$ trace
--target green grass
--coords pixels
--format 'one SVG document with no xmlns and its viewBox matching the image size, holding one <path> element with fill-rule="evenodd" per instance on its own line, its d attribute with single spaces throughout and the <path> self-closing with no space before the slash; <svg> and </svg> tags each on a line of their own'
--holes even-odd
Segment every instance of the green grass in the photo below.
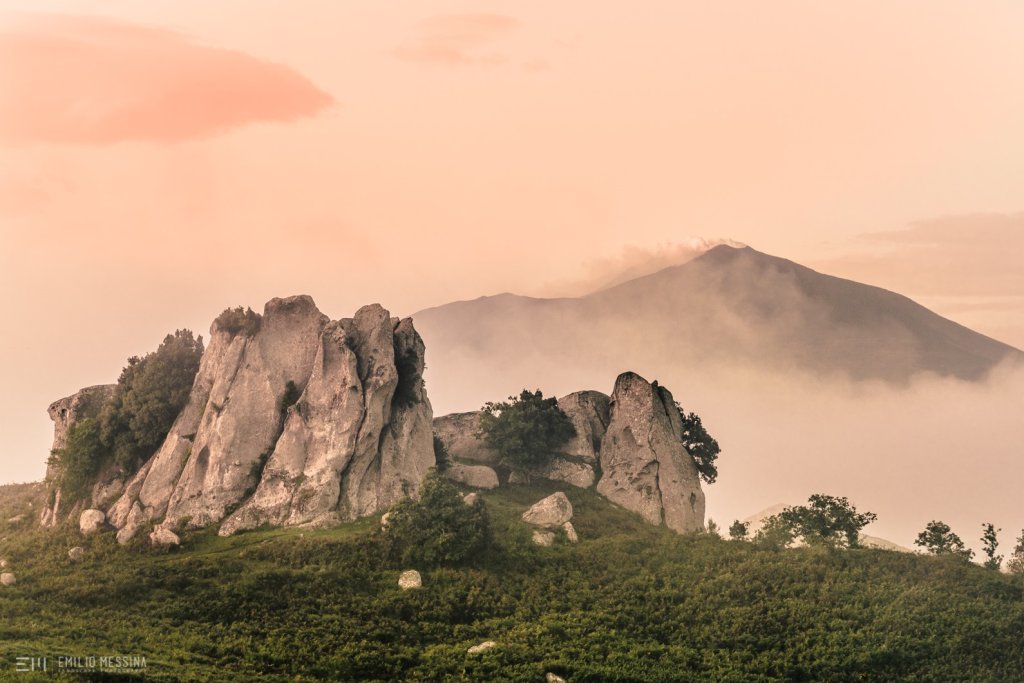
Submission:
<svg viewBox="0 0 1024 683">
<path fill-rule="evenodd" d="M 328 530 L 269 529 L 222 539 L 210 531 L 188 537 L 180 550 L 155 551 L 142 544 L 119 548 L 109 533 L 83 540 L 74 529 L 21 531 L 0 542 L 0 553 L 18 574 L 18 584 L 0 591 L 0 680 L 31 681 L 33 676 L 13 673 L 14 657 L 116 654 L 147 656 L 146 681 L 450 680 L 542 681 L 546 670 L 576 681 L 1024 681 L 1024 581 L 967 564 L 879 550 L 827 552 L 810 549 L 775 551 L 706 536 L 679 536 L 651 526 L 591 492 L 568 488 L 581 544 L 538 548 L 530 542 L 531 529 L 518 519 L 527 506 L 558 488 L 532 485 L 483 493 L 492 521 L 496 546 L 466 568 L 421 569 L 424 588 L 403 593 L 396 586 L 401 567 L 386 562 L 375 539 L 376 517 Z M 483 655 L 468 655 L 465 649 L 487 639 L 499 645 Z M 76 544 L 88 548 L 85 560 L 71 564 L 66 551 Z"/>
</svg>

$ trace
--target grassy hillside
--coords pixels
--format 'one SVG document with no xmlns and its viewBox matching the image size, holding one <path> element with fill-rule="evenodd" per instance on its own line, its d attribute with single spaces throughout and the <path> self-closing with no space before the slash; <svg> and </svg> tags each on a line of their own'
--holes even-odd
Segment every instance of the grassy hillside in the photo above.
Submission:
<svg viewBox="0 0 1024 683">
<path fill-rule="evenodd" d="M 423 571 L 424 588 L 403 593 L 396 585 L 400 568 L 380 559 L 374 518 L 326 531 L 266 530 L 223 539 L 207 532 L 188 539 L 182 548 L 162 553 L 142 546 L 118 548 L 109 533 L 83 541 L 74 530 L 20 532 L 0 541 L 0 554 L 18 574 L 18 584 L 0 590 L 0 679 L 32 681 L 32 674 L 13 674 L 15 656 L 145 655 L 147 680 L 288 681 L 314 680 L 540 680 L 550 670 L 571 681 L 1020 681 L 1024 675 L 1024 582 L 971 565 L 879 550 L 828 552 L 805 549 L 775 551 L 706 536 L 681 537 L 649 526 L 590 492 L 570 489 L 581 544 L 539 548 L 529 542 L 531 529 L 517 519 L 528 505 L 556 489 L 524 487 L 485 493 L 497 545 L 472 567 Z M 468 655 L 466 649 L 488 639 L 499 645 L 484 654 Z M 68 560 L 67 549 L 84 544 L 88 556 L 75 564 Z"/>
</svg>

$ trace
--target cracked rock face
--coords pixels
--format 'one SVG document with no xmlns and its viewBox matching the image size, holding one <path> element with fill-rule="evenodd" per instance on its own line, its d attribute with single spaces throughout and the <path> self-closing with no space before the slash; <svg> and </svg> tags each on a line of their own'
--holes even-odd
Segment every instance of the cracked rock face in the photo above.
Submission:
<svg viewBox="0 0 1024 683">
<path fill-rule="evenodd" d="M 704 528 L 705 501 L 695 463 L 682 444 L 682 418 L 669 391 L 655 383 L 650 383 L 635 373 L 627 372 L 617 378 L 611 400 L 609 423 L 600 446 L 600 463 L 602 474 L 596 490 L 613 502 L 638 513 L 651 524 L 664 525 L 680 533 L 698 531 Z"/>
<path fill-rule="evenodd" d="M 221 535 L 265 525 L 319 525 L 349 520 L 386 509 L 402 497 L 416 494 L 426 470 L 434 464 L 431 427 L 432 411 L 423 386 L 424 347 L 410 320 L 393 319 L 379 304 L 361 308 L 353 318 L 333 322 L 321 313 L 308 295 L 268 301 L 256 332 L 233 334 L 215 324 L 189 399 L 159 450 L 125 486 L 125 492 L 108 513 L 109 521 L 119 529 L 118 540 L 126 543 L 146 522 L 157 521 L 165 528 L 197 528 L 221 521 Z"/>
</svg>

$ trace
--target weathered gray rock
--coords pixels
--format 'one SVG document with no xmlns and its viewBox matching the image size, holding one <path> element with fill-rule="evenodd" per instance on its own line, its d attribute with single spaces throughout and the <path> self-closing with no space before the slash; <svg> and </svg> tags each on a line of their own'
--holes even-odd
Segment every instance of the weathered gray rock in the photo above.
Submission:
<svg viewBox="0 0 1024 683">
<path fill-rule="evenodd" d="M 551 458 L 545 465 L 532 469 L 524 478 L 529 479 L 538 478 L 561 482 L 581 488 L 590 488 L 594 484 L 596 475 L 592 466 L 588 464 L 556 455 Z"/>
<path fill-rule="evenodd" d="M 331 322 L 306 295 L 268 301 L 256 331 L 232 332 L 215 323 L 186 407 L 182 410 L 157 453 L 124 486 L 124 493 L 110 509 L 109 520 L 119 531 L 119 542 L 128 542 L 146 523 L 162 520 L 162 526 L 196 528 L 220 521 L 222 536 L 264 524 L 321 526 L 383 511 L 403 497 L 416 495 L 425 472 L 434 464 L 431 408 L 423 385 L 424 347 L 410 320 L 393 319 L 379 304 L 361 308 L 354 318 Z"/>
<path fill-rule="evenodd" d="M 475 505 L 479 500 L 479 494 L 475 492 L 467 494 L 463 497 L 463 501 L 466 505 L 471 506 Z"/>
<path fill-rule="evenodd" d="M 651 524 L 664 525 L 680 533 L 700 531 L 704 528 L 705 502 L 695 462 L 682 445 L 682 419 L 670 392 L 656 383 L 651 384 L 635 373 L 627 372 L 617 378 L 611 399 L 610 420 L 600 448 L 601 479 L 596 490 L 611 501 L 639 514 Z"/>
<path fill-rule="evenodd" d="M 222 536 L 263 523 L 321 525 L 350 520 L 386 509 L 405 496 L 416 495 L 424 475 L 434 462 L 430 404 L 423 385 L 424 345 L 409 319 L 398 321 L 379 305 L 362 307 L 353 319 L 329 323 L 323 331 L 308 384 L 294 407 L 289 410 L 285 426 L 253 497 L 220 527 Z"/>
<path fill-rule="evenodd" d="M 486 641 L 471 647 L 467 649 L 467 654 L 478 654 L 486 651 L 496 647 L 497 643 L 494 641 Z"/>
<path fill-rule="evenodd" d="M 85 550 L 82 546 L 77 546 L 69 549 L 68 554 L 70 561 L 77 561 L 82 558 L 85 554 Z"/>
<path fill-rule="evenodd" d="M 566 683 L 565 679 L 551 672 L 547 672 L 545 678 L 546 683 Z"/>
<path fill-rule="evenodd" d="M 256 486 L 261 473 L 260 465 L 272 451 L 282 426 L 281 402 L 290 382 L 300 391 L 306 387 L 323 328 L 328 321 L 307 295 L 273 300 L 266 303 L 258 332 L 240 343 L 239 336 L 225 339 L 226 333 L 214 326 L 211 335 L 227 342 L 224 374 L 217 374 L 186 463 L 168 502 L 164 523 L 171 527 L 185 520 L 187 528 L 197 528 L 222 520 L 228 507 L 241 502 L 246 493 Z M 145 499 L 146 485 L 140 494 L 144 508 L 157 507 Z"/>
<path fill-rule="evenodd" d="M 496 464 L 500 462 L 501 458 L 497 452 L 486 446 L 482 439 L 476 436 L 480 429 L 480 411 L 455 413 L 434 418 L 433 423 L 433 430 L 445 445 L 449 454 L 453 458 L 491 464 Z"/>
<path fill-rule="evenodd" d="M 12 524 L 18 524 L 22 522 L 26 519 L 27 515 L 23 512 L 22 514 L 16 515 L 7 519 L 7 523 Z"/>
<path fill-rule="evenodd" d="M 72 395 L 53 402 L 48 409 L 48 413 L 54 424 L 54 433 L 51 450 L 57 450 L 66 447 L 69 430 L 82 419 L 97 418 L 106 404 L 111 400 L 116 389 L 116 384 L 92 386 L 84 388 Z M 40 512 L 40 524 L 45 527 L 51 527 L 57 525 L 60 508 L 61 493 L 53 483 L 58 473 L 55 465 L 48 464 L 46 472 L 46 481 L 49 482 L 48 501 Z"/>
<path fill-rule="evenodd" d="M 152 545 L 171 545 L 175 546 L 180 545 L 180 540 L 179 536 L 169 529 L 162 526 L 160 526 L 150 533 L 149 538 Z"/>
<path fill-rule="evenodd" d="M 561 449 L 565 454 L 581 458 L 591 463 L 597 463 L 601 442 L 609 422 L 610 398 L 599 391 L 579 391 L 558 399 L 558 406 L 571 420 L 576 430 L 576 435 Z"/>
<path fill-rule="evenodd" d="M 134 501 L 122 527 L 118 531 L 116 535 L 117 542 L 121 545 L 127 544 L 138 532 L 146 523 L 148 519 L 141 507 L 138 501 Z"/>
<path fill-rule="evenodd" d="M 534 544 L 545 547 L 549 547 L 553 545 L 555 539 L 555 535 L 552 531 L 538 530 L 534 530 L 532 536 L 532 540 Z"/>
<path fill-rule="evenodd" d="M 576 531 L 574 527 L 571 522 L 567 521 L 561 526 L 566 535 L 568 541 L 573 544 L 577 543 L 579 539 Z"/>
<path fill-rule="evenodd" d="M 0 585 L 9 586 L 15 584 L 17 580 L 15 574 L 10 572 L 7 572 L 0 574 Z"/>
<path fill-rule="evenodd" d="M 8 561 L 5 559 L 0 559 L 0 569 L 3 569 L 8 567 Z"/>
<path fill-rule="evenodd" d="M 570 501 L 563 492 L 557 492 L 532 505 L 522 516 L 523 521 L 533 525 L 552 529 L 557 528 L 570 521 L 573 515 L 573 509 Z"/>
<path fill-rule="evenodd" d="M 597 391 L 583 391 L 567 395 L 558 401 L 559 406 L 568 416 L 576 429 L 576 435 L 546 465 L 526 471 L 515 470 L 510 473 L 508 483 L 513 485 L 526 484 L 538 479 L 562 482 L 582 488 L 593 487 L 596 478 L 594 467 L 602 438 L 609 418 L 609 398 Z M 453 458 L 496 465 L 501 459 L 499 454 L 486 446 L 479 436 L 481 412 L 448 414 L 434 419 L 433 428 Z"/>
<path fill-rule="evenodd" d="M 87 509 L 82 512 L 79 519 L 79 524 L 80 532 L 84 535 L 89 535 L 99 532 L 103 527 L 106 521 L 106 515 L 102 510 L 92 509 Z"/>
<path fill-rule="evenodd" d="M 447 478 L 468 486 L 483 489 L 492 489 L 498 487 L 499 481 L 496 473 L 492 468 L 485 465 L 467 465 L 460 463 L 451 463 L 442 474 Z"/>
<path fill-rule="evenodd" d="M 419 572 L 415 570 L 406 570 L 401 573 L 398 582 L 399 587 L 403 590 L 417 589 L 422 587 L 422 578 Z"/>
</svg>

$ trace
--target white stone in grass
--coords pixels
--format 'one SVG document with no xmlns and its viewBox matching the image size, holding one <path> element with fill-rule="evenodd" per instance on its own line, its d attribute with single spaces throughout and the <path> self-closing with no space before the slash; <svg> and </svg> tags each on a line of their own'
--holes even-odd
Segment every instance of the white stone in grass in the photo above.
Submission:
<svg viewBox="0 0 1024 683">
<path fill-rule="evenodd" d="M 567 538 L 570 543 L 577 543 L 579 539 L 576 531 L 574 527 L 571 522 L 567 521 L 562 527 L 565 533 Z"/>
<path fill-rule="evenodd" d="M 478 654 L 484 652 L 493 648 L 498 644 L 493 641 L 486 641 L 474 646 L 472 646 L 466 650 L 468 654 Z"/>
<path fill-rule="evenodd" d="M 171 545 L 175 546 L 180 545 L 180 540 L 179 536 L 169 529 L 162 527 L 157 527 L 149 536 L 150 542 L 154 545 Z"/>
<path fill-rule="evenodd" d="M 96 509 L 86 509 L 81 514 L 79 522 L 80 532 L 84 535 L 89 535 L 99 532 L 102 528 L 106 520 L 106 516 L 103 511 Z"/>
<path fill-rule="evenodd" d="M 403 571 L 399 578 L 398 583 L 399 587 L 403 590 L 422 588 L 422 579 L 420 573 L 415 570 L 406 570 L 408 571 Z"/>
<path fill-rule="evenodd" d="M 533 543 L 540 546 L 549 547 L 553 545 L 555 537 L 554 533 L 549 531 L 535 530 L 532 537 Z"/>
<path fill-rule="evenodd" d="M 73 561 L 77 561 L 83 557 L 85 553 L 85 549 L 79 545 L 75 547 L 71 548 L 68 552 L 69 559 Z"/>
<path fill-rule="evenodd" d="M 8 586 L 16 584 L 16 577 L 14 573 L 6 572 L 1 574 L 0 575 L 0 585 Z"/>
</svg>

